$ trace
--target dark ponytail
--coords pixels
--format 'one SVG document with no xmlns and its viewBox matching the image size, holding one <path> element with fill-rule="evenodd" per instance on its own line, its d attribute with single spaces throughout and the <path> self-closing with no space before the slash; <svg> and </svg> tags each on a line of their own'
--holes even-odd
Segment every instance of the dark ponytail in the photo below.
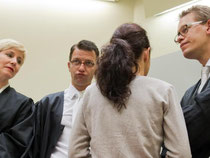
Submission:
<svg viewBox="0 0 210 158">
<path fill-rule="evenodd" d="M 119 110 L 123 107 L 127 107 L 125 105 L 125 101 L 127 100 L 131 93 L 129 88 L 128 85 L 130 82 L 135 76 L 135 72 L 133 72 L 133 68 L 136 64 L 135 63 L 134 56 L 130 47 L 126 41 L 121 39 L 113 39 L 111 43 L 105 47 L 102 51 L 102 55 L 99 62 L 98 70 L 96 74 L 97 82 L 102 93 L 105 96 L 110 100 L 113 101 L 115 107 Z"/>
<path fill-rule="evenodd" d="M 114 103 L 114 107 L 115 107 L 120 111 L 122 107 L 126 108 L 126 102 L 129 97 L 131 93 L 129 86 L 130 82 L 135 78 L 135 75 L 138 70 L 138 66 L 137 61 L 141 55 L 143 49 L 149 47 L 149 42 L 147 38 L 145 30 L 138 25 L 133 23 L 131 24 L 124 24 L 119 27 L 115 32 L 111 39 L 109 44 L 105 46 L 102 50 L 102 55 L 99 60 L 98 68 L 96 74 L 97 83 L 99 87 L 102 94 Z M 141 43 L 148 43 L 146 45 Z M 145 41 L 145 35 L 147 40 Z"/>
</svg>

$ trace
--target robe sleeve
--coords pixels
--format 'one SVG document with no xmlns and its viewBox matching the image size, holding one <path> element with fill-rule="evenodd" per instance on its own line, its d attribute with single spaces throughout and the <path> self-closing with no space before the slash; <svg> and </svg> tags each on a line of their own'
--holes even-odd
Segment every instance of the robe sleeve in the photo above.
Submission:
<svg viewBox="0 0 210 158">
<path fill-rule="evenodd" d="M 61 123 L 62 115 L 63 111 L 64 97 L 64 92 L 62 91 L 63 92 L 59 92 L 52 94 L 46 96 L 39 101 L 35 103 L 35 131 L 35 135 L 32 148 L 33 152 L 33 158 L 46 158 L 50 157 L 51 154 L 54 149 L 57 142 L 63 131 L 64 127 Z"/>
<path fill-rule="evenodd" d="M 34 128 L 34 119 L 33 106 L 33 102 L 31 99 L 27 99 L 22 102 L 20 107 L 16 113 L 15 119 L 14 120 L 11 126 L 4 130 L 0 132 L 0 158 L 22 158 L 29 157 L 29 151 L 33 140 Z M 6 119 L 5 122 L 7 121 Z"/>
</svg>

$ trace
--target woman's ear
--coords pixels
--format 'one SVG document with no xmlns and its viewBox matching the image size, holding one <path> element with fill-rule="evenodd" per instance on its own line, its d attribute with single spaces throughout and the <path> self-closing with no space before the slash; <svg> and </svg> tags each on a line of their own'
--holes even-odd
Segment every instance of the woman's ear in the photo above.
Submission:
<svg viewBox="0 0 210 158">
<path fill-rule="evenodd" d="M 143 54 L 144 60 L 144 76 L 147 76 L 148 73 L 150 68 L 150 52 L 151 48 L 150 47 L 145 49 L 144 50 Z"/>
<path fill-rule="evenodd" d="M 150 59 L 150 52 L 151 48 L 149 47 L 145 49 L 144 50 L 143 54 L 144 52 L 144 62 L 148 62 Z"/>
</svg>

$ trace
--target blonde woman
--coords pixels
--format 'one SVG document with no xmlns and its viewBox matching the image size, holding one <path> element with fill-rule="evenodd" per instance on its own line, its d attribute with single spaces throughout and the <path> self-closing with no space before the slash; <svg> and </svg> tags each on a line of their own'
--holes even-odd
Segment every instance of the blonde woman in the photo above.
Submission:
<svg viewBox="0 0 210 158">
<path fill-rule="evenodd" d="M 20 43 L 14 40 L 10 39 L 2 39 L 0 42 L 0 158 L 22 158 L 29 157 L 28 152 L 29 147 L 32 142 L 33 134 L 33 115 L 32 108 L 33 104 L 33 100 L 17 92 L 14 88 L 10 87 L 9 80 L 13 78 L 19 71 L 24 62 L 25 56 L 25 50 L 24 46 Z"/>
</svg>

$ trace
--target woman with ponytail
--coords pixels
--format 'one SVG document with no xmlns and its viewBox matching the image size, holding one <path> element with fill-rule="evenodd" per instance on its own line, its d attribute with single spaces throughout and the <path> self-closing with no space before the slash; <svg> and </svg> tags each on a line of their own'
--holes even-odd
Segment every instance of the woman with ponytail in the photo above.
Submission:
<svg viewBox="0 0 210 158">
<path fill-rule="evenodd" d="M 114 33 L 109 43 L 102 50 L 102 54 L 99 60 L 98 67 L 96 74 L 96 82 L 87 88 L 82 101 L 79 104 L 80 108 L 73 129 L 70 142 L 69 158 L 82 158 L 86 157 L 101 158 L 156 158 L 160 157 L 161 146 L 163 142 L 168 150 L 166 154 L 168 157 L 187 158 L 191 157 L 188 137 L 181 108 L 177 100 L 175 91 L 173 86 L 163 81 L 146 76 L 149 70 L 150 64 L 150 53 L 151 49 L 146 32 L 141 26 L 133 23 L 127 23 L 118 27 Z"/>
</svg>

